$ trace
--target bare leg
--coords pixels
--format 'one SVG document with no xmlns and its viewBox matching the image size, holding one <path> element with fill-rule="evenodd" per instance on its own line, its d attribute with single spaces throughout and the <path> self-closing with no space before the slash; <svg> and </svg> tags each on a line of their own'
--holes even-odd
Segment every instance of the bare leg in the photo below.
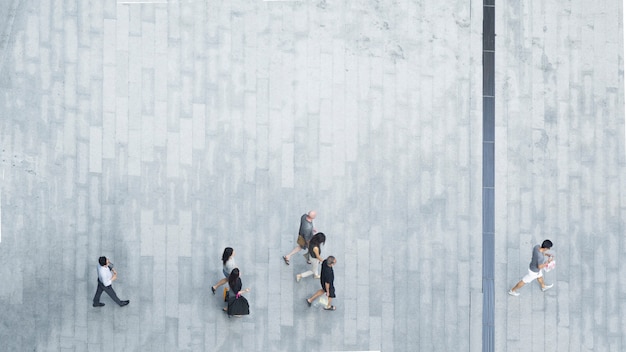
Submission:
<svg viewBox="0 0 626 352">
<path fill-rule="evenodd" d="M 510 290 L 514 292 L 516 291 L 525 285 L 525 284 L 523 280 L 521 280 Z"/>
<path fill-rule="evenodd" d="M 537 277 L 537 281 L 540 285 L 543 290 L 546 286 L 544 282 L 543 277 L 539 277 L 538 279 Z"/>
<path fill-rule="evenodd" d="M 217 282 L 213 287 L 214 291 L 215 290 L 222 285 L 223 285 L 228 282 L 228 279 L 227 278 L 223 278 Z"/>
<path fill-rule="evenodd" d="M 310 303 L 311 303 L 316 299 L 322 295 L 326 293 L 325 292 L 323 289 L 319 289 L 313 296 L 306 300 Z"/>
<path fill-rule="evenodd" d="M 291 256 L 299 252 L 302 249 L 299 245 L 295 247 L 290 253 L 285 256 L 286 259 L 289 260 Z"/>
</svg>

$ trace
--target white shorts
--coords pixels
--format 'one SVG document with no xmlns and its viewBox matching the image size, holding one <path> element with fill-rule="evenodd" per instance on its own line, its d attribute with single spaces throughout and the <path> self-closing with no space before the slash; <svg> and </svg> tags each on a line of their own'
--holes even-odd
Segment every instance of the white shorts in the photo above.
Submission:
<svg viewBox="0 0 626 352">
<path fill-rule="evenodd" d="M 522 281 L 527 284 L 538 278 L 542 277 L 543 276 L 542 272 L 544 271 L 541 269 L 540 268 L 539 272 L 535 272 L 529 269 L 528 268 L 528 272 L 522 279 Z"/>
</svg>

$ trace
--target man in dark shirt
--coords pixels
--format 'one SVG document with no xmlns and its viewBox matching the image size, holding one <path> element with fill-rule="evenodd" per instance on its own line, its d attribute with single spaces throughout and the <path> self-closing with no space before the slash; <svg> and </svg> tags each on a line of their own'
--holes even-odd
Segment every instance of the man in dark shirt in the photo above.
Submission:
<svg viewBox="0 0 626 352">
<path fill-rule="evenodd" d="M 334 277 L 334 272 L 333 268 L 336 263 L 336 259 L 334 256 L 330 256 L 325 260 L 323 261 L 322 266 L 320 281 L 322 289 L 318 290 L 315 294 L 306 300 L 308 305 L 311 306 L 313 301 L 325 293 L 328 298 L 328 302 L 324 309 L 333 311 L 337 308 L 331 304 L 332 298 L 335 298 Z"/>
<path fill-rule="evenodd" d="M 297 246 L 288 254 L 283 257 L 285 264 L 289 265 L 290 261 L 290 257 L 298 252 L 303 249 L 308 249 L 308 244 L 313 236 L 317 232 L 313 225 L 313 221 L 316 216 L 316 212 L 312 210 L 307 213 L 301 216 L 301 220 L 297 242 Z M 308 252 L 304 255 L 310 265 L 309 255 Z"/>
<path fill-rule="evenodd" d="M 544 240 L 541 246 L 537 245 L 533 247 L 533 252 L 531 261 L 529 265 L 528 272 L 508 293 L 513 296 L 519 296 L 520 294 L 517 290 L 536 279 L 544 292 L 553 287 L 554 284 L 546 285 L 543 279 L 542 269 L 546 267 L 553 259 L 551 254 L 547 253 L 554 244 L 549 240 Z M 546 261 L 545 257 L 549 257 Z"/>
</svg>

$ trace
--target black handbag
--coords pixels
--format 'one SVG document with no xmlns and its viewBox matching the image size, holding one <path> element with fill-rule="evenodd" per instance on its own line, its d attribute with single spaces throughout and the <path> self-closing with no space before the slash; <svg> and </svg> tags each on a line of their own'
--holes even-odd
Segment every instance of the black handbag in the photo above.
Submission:
<svg viewBox="0 0 626 352">
<path fill-rule="evenodd" d="M 249 304 L 246 298 L 241 295 L 233 297 L 229 295 L 228 300 L 227 312 L 229 316 L 236 315 L 249 315 Z"/>
</svg>

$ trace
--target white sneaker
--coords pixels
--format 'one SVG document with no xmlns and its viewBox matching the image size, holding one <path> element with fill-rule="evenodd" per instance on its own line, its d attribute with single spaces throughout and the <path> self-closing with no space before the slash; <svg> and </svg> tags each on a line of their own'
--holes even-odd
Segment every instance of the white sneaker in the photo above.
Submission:
<svg viewBox="0 0 626 352">
<path fill-rule="evenodd" d="M 520 294 L 520 293 L 510 290 L 508 292 L 509 295 L 514 296 L 519 296 Z"/>
<path fill-rule="evenodd" d="M 551 285 L 544 285 L 546 286 L 542 288 L 543 293 L 544 292 L 548 290 L 553 287 L 553 284 L 549 284 Z"/>
</svg>

